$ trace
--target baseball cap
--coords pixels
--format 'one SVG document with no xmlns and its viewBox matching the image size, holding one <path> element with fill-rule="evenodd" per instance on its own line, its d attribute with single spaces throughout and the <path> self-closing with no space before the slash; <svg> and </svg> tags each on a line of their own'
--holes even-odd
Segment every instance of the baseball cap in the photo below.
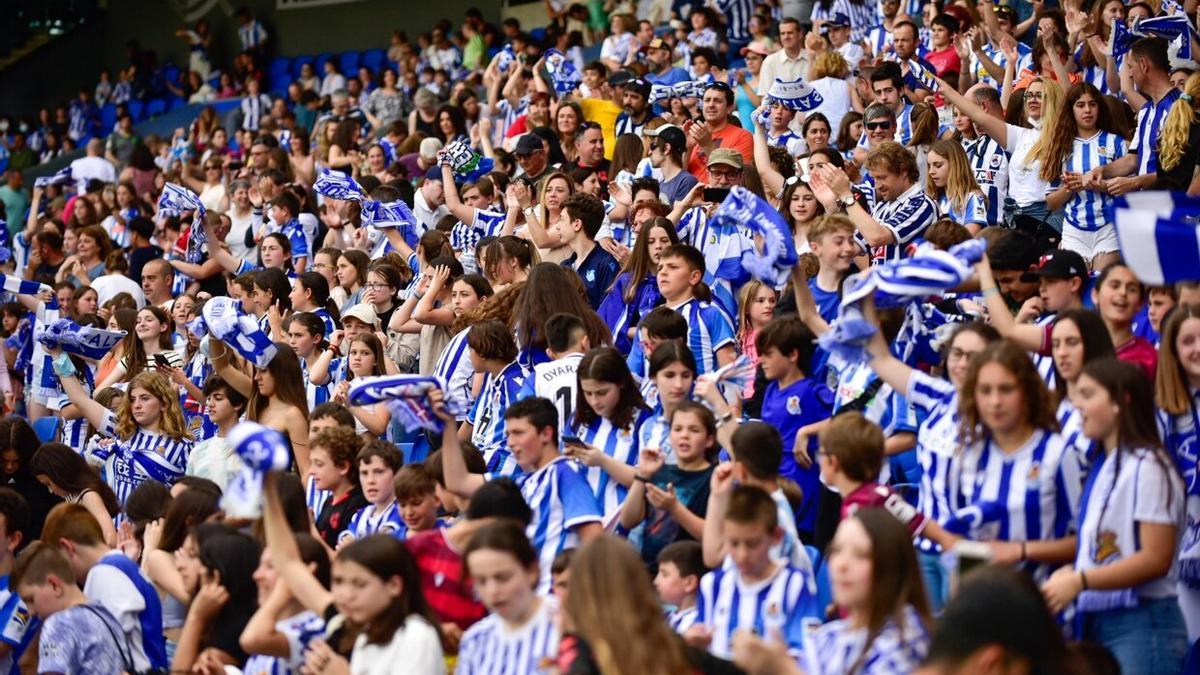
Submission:
<svg viewBox="0 0 1200 675">
<path fill-rule="evenodd" d="M 665 42 L 662 38 L 653 38 L 645 47 L 646 50 L 653 49 L 663 49 L 670 50 L 671 46 Z"/>
<path fill-rule="evenodd" d="M 379 327 L 378 316 L 373 305 L 366 303 L 360 303 L 355 305 L 341 315 L 343 321 L 348 317 L 352 317 L 360 321 L 377 329 Z"/>
<path fill-rule="evenodd" d="M 822 25 L 826 28 L 850 27 L 851 23 L 849 18 L 845 13 L 837 12 Z"/>
<path fill-rule="evenodd" d="M 1059 249 L 1041 257 L 1036 269 L 1022 275 L 1022 281 L 1032 281 L 1040 278 L 1063 279 L 1068 279 L 1076 277 L 1086 280 L 1088 273 L 1088 268 L 1082 256 L 1076 252 L 1064 249 Z"/>
<path fill-rule="evenodd" d="M 539 137 L 531 133 L 526 133 L 519 138 L 514 148 L 513 153 L 514 156 L 522 156 L 531 154 L 544 149 L 543 142 Z"/>
<path fill-rule="evenodd" d="M 747 54 L 752 53 L 762 56 L 767 56 L 771 53 L 764 45 L 756 41 L 749 43 L 746 47 L 741 48 L 740 53 L 742 56 L 746 56 Z"/>
<path fill-rule="evenodd" d="M 424 177 L 426 181 L 430 180 L 441 181 L 443 178 L 442 172 L 440 166 L 434 166 L 429 168 Z"/>
<path fill-rule="evenodd" d="M 624 86 L 636 77 L 633 73 L 627 70 L 619 70 L 614 72 L 609 77 L 607 82 L 613 87 Z"/>
<path fill-rule="evenodd" d="M 711 167 L 718 164 L 723 164 L 741 170 L 744 166 L 742 154 L 735 150 L 727 148 L 718 148 L 711 153 L 708 160 L 707 166 Z"/>
<path fill-rule="evenodd" d="M 644 98 L 648 98 L 652 88 L 649 82 L 643 78 L 638 77 L 628 81 L 625 88 L 626 92 L 632 92 L 640 95 Z"/>
<path fill-rule="evenodd" d="M 686 135 L 680 127 L 668 124 L 659 127 L 655 129 L 645 129 L 642 135 L 653 138 L 659 138 L 673 147 L 678 150 L 682 150 L 686 148 Z"/>
</svg>

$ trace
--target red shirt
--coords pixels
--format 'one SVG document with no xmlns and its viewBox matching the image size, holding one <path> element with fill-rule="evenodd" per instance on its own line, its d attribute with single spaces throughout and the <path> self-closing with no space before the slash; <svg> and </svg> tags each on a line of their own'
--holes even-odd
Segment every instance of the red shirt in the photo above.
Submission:
<svg viewBox="0 0 1200 675">
<path fill-rule="evenodd" d="M 940 77 L 945 77 L 949 72 L 960 73 L 962 68 L 961 59 L 952 44 L 951 46 L 945 49 L 937 51 L 932 51 L 925 56 L 925 60 L 934 67 L 936 74 Z"/>
<path fill-rule="evenodd" d="M 1156 377 L 1158 353 L 1153 344 L 1143 337 L 1135 337 L 1116 348 L 1116 355 L 1118 359 L 1140 366 L 1153 383 Z"/>
<path fill-rule="evenodd" d="M 841 519 L 852 516 L 859 508 L 883 507 L 907 527 L 911 535 L 915 537 L 922 531 L 925 523 L 924 516 L 900 496 L 892 491 L 889 487 L 872 482 L 865 483 L 849 494 L 844 496 L 841 507 Z"/>
<path fill-rule="evenodd" d="M 419 573 L 421 589 L 430 606 L 442 623 L 453 623 L 465 630 L 485 616 L 487 610 L 475 597 L 470 578 L 461 555 L 448 544 L 442 528 L 413 535 L 405 541 L 405 545 L 414 557 Z"/>
</svg>

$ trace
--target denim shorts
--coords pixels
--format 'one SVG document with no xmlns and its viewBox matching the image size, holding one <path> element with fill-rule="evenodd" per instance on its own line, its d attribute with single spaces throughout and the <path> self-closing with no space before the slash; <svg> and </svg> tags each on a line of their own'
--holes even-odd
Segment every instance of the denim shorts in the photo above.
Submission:
<svg viewBox="0 0 1200 675">
<path fill-rule="evenodd" d="M 1181 671 L 1188 649 L 1186 628 L 1176 597 L 1159 599 L 1143 599 L 1137 607 L 1089 613 L 1084 616 L 1084 638 L 1104 646 L 1113 653 L 1120 665 L 1123 675 L 1173 675 Z"/>
</svg>

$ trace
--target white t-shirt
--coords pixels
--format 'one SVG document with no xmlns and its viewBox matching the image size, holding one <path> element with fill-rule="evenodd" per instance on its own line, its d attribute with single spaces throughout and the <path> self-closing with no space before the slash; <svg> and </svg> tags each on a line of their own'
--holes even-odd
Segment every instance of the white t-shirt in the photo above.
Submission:
<svg viewBox="0 0 1200 675">
<path fill-rule="evenodd" d="M 1045 200 L 1049 183 L 1040 179 L 1041 163 L 1038 159 L 1028 157 L 1030 151 L 1037 141 L 1041 133 L 1039 129 L 1031 129 L 1008 124 L 1005 150 L 1010 153 L 1008 195 L 1021 207 Z"/>
<path fill-rule="evenodd" d="M 92 281 L 91 286 L 97 293 L 99 306 L 102 306 L 119 293 L 128 293 L 136 300 L 138 310 L 145 306 L 145 297 L 140 285 L 128 277 L 117 274 L 106 274 Z"/>
<path fill-rule="evenodd" d="M 384 645 L 368 644 L 366 634 L 360 634 L 356 640 L 350 664 L 351 675 L 388 675 L 401 671 L 413 675 L 445 675 L 445 664 L 443 651 L 437 632 L 432 625 L 420 616 L 410 615 L 406 619 L 403 627 L 398 629 L 389 643 Z"/>
<path fill-rule="evenodd" d="M 77 188 L 81 193 L 85 191 L 88 180 L 95 178 L 109 184 L 117 182 L 117 174 L 114 165 L 108 160 L 102 157 L 94 157 L 86 156 L 75 160 L 70 164 L 72 178 L 77 181 Z"/>
<path fill-rule="evenodd" d="M 127 637 L 132 653 L 135 669 L 139 671 L 148 670 L 151 665 L 144 649 L 140 613 L 146 609 L 145 601 L 138 590 L 125 574 L 114 566 L 106 564 L 97 564 L 92 566 L 88 572 L 83 590 L 88 599 L 103 606 L 117 619 Z M 122 552 L 113 550 L 104 556 L 124 556 Z"/>
</svg>

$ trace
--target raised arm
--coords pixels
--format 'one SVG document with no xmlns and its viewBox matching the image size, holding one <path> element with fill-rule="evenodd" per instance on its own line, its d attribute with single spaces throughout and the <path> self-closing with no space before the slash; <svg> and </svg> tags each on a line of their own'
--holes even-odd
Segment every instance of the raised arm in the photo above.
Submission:
<svg viewBox="0 0 1200 675">
<path fill-rule="evenodd" d="M 770 195 L 776 195 L 781 193 L 785 184 L 785 178 L 770 164 L 768 142 L 765 130 L 758 123 L 753 123 L 753 152 L 754 164 L 762 181 L 766 193 Z M 761 108 L 755 111 L 753 118 L 757 118 Z"/>
<path fill-rule="evenodd" d="M 933 76 L 939 85 L 939 93 L 974 122 L 1003 147 L 1007 147 L 1007 125 L 1003 120 L 991 115 L 986 112 L 967 96 L 961 94 L 946 82 L 937 76 Z"/>
<path fill-rule="evenodd" d="M 465 225 L 470 226 L 474 224 L 475 214 L 474 208 L 462 202 L 454 181 L 453 171 L 448 160 L 442 160 L 441 165 L 443 180 L 445 204 L 450 213 L 460 220 Z"/>
<path fill-rule="evenodd" d="M 227 346 L 219 340 L 210 338 L 211 359 L 215 370 L 221 378 L 237 391 L 248 398 L 252 396 L 254 386 L 253 379 L 232 364 L 232 355 Z"/>
<path fill-rule="evenodd" d="M 303 561 L 294 535 L 289 527 L 278 492 L 276 472 L 268 472 L 264 478 L 263 493 L 263 528 L 266 547 L 272 558 L 272 563 L 280 577 L 295 598 L 306 608 L 322 617 L 333 602 L 333 596 L 316 578 Z"/>
<path fill-rule="evenodd" d="M 1020 324 L 1014 318 L 1001 295 L 993 275 L 989 260 L 986 253 L 976 265 L 976 270 L 979 277 L 981 292 L 987 305 L 990 322 L 1003 336 L 1011 340 L 1027 351 L 1036 352 L 1043 352 L 1044 328 L 1033 324 Z"/>
<path fill-rule="evenodd" d="M 423 325 L 444 326 L 449 327 L 455 322 L 455 316 L 453 310 L 447 306 L 436 307 L 437 300 L 445 288 L 450 272 L 449 268 L 442 266 L 431 269 L 428 290 L 421 296 L 412 312 L 412 318 Z"/>
<path fill-rule="evenodd" d="M 63 390 L 72 404 L 76 406 L 93 429 L 103 429 L 105 425 L 105 420 L 109 411 L 101 404 L 91 398 L 77 378 L 75 373 L 68 375 L 62 375 L 56 370 Z M 47 348 L 47 352 L 56 358 L 61 352 L 60 350 Z"/>
<path fill-rule="evenodd" d="M 870 358 L 869 364 L 872 369 L 884 382 L 892 387 L 896 392 L 907 393 L 909 389 L 909 383 L 914 370 L 892 354 L 882 335 L 882 331 L 877 330 L 867 344 L 867 348 Z M 878 318 L 873 299 L 869 295 L 862 303 L 864 318 L 873 325 L 879 326 Z"/>
<path fill-rule="evenodd" d="M 484 476 L 470 473 L 463 458 L 457 434 L 458 432 L 457 423 L 453 416 L 446 412 L 443 393 L 435 389 L 430 392 L 430 401 L 433 411 L 444 424 L 441 451 L 445 486 L 448 490 L 460 496 L 468 498 L 486 482 Z"/>
<path fill-rule="evenodd" d="M 799 317 L 805 325 L 815 336 L 819 337 L 830 330 L 830 325 L 821 315 L 818 309 L 801 262 L 798 262 L 793 271 L 793 291 Z"/>
</svg>

